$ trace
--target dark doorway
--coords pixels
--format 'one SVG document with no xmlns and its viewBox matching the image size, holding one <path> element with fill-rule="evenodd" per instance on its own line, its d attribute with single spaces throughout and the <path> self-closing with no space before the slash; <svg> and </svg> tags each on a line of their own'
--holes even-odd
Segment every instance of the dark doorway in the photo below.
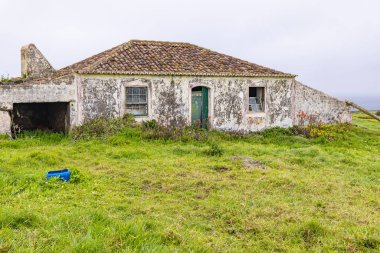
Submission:
<svg viewBox="0 0 380 253">
<path fill-rule="evenodd" d="M 210 90 L 206 87 L 204 87 L 199 86 L 192 89 L 192 99 L 191 104 L 192 102 L 191 108 L 192 124 L 199 127 L 206 129 L 208 128 L 208 106 L 208 90 Z"/>
<path fill-rule="evenodd" d="M 17 103 L 13 105 L 12 118 L 13 129 L 17 128 L 18 130 L 25 131 L 43 130 L 55 132 L 65 132 L 68 130 L 69 120 L 69 103 L 56 102 L 58 103 Z"/>
</svg>

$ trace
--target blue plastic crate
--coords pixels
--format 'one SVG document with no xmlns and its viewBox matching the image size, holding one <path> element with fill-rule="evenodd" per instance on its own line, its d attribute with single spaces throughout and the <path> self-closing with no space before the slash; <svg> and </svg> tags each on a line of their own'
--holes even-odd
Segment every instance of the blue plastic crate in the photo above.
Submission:
<svg viewBox="0 0 380 253">
<path fill-rule="evenodd" d="M 63 181 L 68 181 L 70 178 L 71 173 L 69 169 L 62 169 L 64 170 L 51 171 L 47 172 L 46 176 L 48 181 L 50 179 L 48 178 L 54 177 L 58 177 Z"/>
</svg>

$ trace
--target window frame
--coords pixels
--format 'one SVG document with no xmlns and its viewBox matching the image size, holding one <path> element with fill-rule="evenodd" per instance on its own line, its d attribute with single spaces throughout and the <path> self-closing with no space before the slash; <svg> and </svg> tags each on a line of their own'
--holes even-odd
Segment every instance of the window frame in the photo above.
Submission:
<svg viewBox="0 0 380 253">
<path fill-rule="evenodd" d="M 247 111 L 249 115 L 260 115 L 258 116 L 265 114 L 267 109 L 266 98 L 267 100 L 267 90 L 265 86 L 250 86 L 248 87 L 247 96 Z M 251 97 L 250 96 L 250 89 L 252 88 L 258 89 L 262 89 L 263 94 L 262 97 L 263 97 L 261 101 L 262 101 L 261 106 L 262 106 L 262 110 L 258 111 L 250 110 L 250 101 L 249 101 Z M 257 94 L 257 89 L 256 92 Z M 257 99 L 257 96 L 256 97 Z"/>
<path fill-rule="evenodd" d="M 128 86 L 124 86 L 124 114 L 126 114 L 128 113 L 134 116 L 135 117 L 145 117 L 149 116 L 149 104 L 150 99 L 149 92 L 149 87 L 142 85 L 126 85 Z M 128 102 L 128 98 L 129 92 L 128 94 L 128 89 L 135 89 L 137 88 L 141 89 L 141 88 L 145 89 L 146 92 L 145 93 L 145 102 L 141 102 L 141 101 L 136 102 L 132 101 L 133 102 Z M 128 105 L 132 105 L 139 106 L 143 105 L 146 109 L 144 114 L 138 114 L 138 115 L 130 113 L 128 110 Z M 132 92 L 132 96 L 140 96 L 144 95 L 144 94 L 138 93 L 140 94 L 133 94 Z"/>
</svg>

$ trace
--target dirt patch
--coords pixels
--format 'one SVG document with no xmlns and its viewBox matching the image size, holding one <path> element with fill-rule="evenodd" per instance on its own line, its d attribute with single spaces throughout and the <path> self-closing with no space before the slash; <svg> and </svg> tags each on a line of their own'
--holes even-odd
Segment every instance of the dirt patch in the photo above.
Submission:
<svg viewBox="0 0 380 253">
<path fill-rule="evenodd" d="M 242 165 L 247 169 L 251 170 L 258 169 L 265 170 L 269 168 L 260 161 L 256 160 L 255 160 L 249 157 L 245 157 L 235 156 L 236 157 L 232 157 L 232 161 L 233 160 L 241 161 Z"/>
<path fill-rule="evenodd" d="M 223 172 L 231 170 L 231 169 L 225 166 L 214 166 L 210 167 L 210 169 L 218 172 Z"/>
</svg>

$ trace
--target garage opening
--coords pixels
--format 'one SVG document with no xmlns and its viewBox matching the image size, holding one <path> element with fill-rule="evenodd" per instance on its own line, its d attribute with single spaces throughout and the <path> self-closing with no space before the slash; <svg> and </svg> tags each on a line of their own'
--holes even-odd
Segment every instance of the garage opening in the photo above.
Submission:
<svg viewBox="0 0 380 253">
<path fill-rule="evenodd" d="M 58 102 L 56 103 L 16 103 L 13 105 L 12 118 L 12 131 L 30 131 L 39 130 L 57 132 L 65 132 L 68 130 L 69 122 L 69 103 Z"/>
</svg>

